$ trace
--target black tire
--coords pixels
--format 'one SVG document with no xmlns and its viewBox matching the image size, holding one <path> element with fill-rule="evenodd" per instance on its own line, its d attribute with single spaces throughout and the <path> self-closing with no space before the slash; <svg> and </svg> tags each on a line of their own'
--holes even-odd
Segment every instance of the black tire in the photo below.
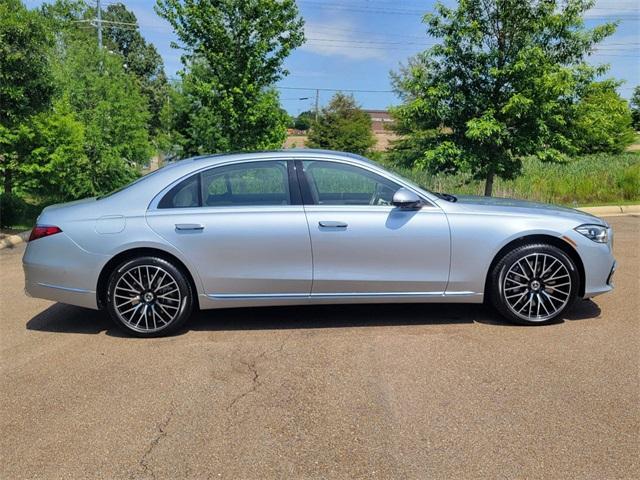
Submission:
<svg viewBox="0 0 640 480">
<path fill-rule="evenodd" d="M 539 325 L 548 324 L 558 320 L 572 305 L 576 298 L 579 284 L 579 273 L 572 259 L 560 249 L 549 244 L 537 243 L 520 246 L 509 252 L 495 265 L 490 275 L 489 293 L 491 302 L 501 315 L 511 322 L 524 325 Z"/>
<path fill-rule="evenodd" d="M 161 258 L 150 256 L 146 256 L 123 262 L 111 273 L 108 284 L 106 298 L 107 311 L 117 326 L 129 334 L 138 337 L 157 337 L 169 335 L 177 331 L 191 315 L 194 302 L 194 295 L 189 281 L 181 270 L 169 262 Z"/>
</svg>

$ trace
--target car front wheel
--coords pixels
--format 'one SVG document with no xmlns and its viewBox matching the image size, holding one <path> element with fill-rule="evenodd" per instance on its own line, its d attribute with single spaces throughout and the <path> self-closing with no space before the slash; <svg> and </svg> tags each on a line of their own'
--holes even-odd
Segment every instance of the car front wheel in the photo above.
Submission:
<svg viewBox="0 0 640 480">
<path fill-rule="evenodd" d="M 150 256 L 127 261 L 118 266 L 110 276 L 107 294 L 107 310 L 117 325 L 132 335 L 143 337 L 153 337 L 167 335 L 176 331 L 190 316 L 193 305 L 193 294 L 188 280 L 180 270 L 164 259 Z"/>
<path fill-rule="evenodd" d="M 579 275 L 573 260 L 557 247 L 545 244 L 529 244 L 517 248 L 506 254 L 494 267 L 491 277 L 491 302 L 503 316 L 516 323 L 529 325 L 550 323 L 559 318 L 574 302 L 578 289 Z"/>
</svg>

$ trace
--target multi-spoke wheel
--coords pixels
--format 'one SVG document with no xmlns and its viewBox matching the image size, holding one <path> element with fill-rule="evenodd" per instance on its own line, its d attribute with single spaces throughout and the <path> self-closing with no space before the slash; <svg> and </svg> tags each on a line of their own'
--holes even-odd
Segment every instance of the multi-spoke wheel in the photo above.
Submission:
<svg viewBox="0 0 640 480">
<path fill-rule="evenodd" d="M 164 259 L 153 257 L 145 257 L 127 261 L 114 270 L 110 278 L 107 295 L 109 312 L 112 318 L 129 332 L 139 336 L 154 336 L 165 335 L 177 329 L 188 317 L 192 308 L 192 293 L 188 282 L 181 271 Z"/>
<path fill-rule="evenodd" d="M 560 316 L 571 304 L 575 300 L 579 277 L 573 261 L 560 249 L 551 245 L 537 244 L 522 246 L 508 253 L 494 268 L 491 279 L 492 290 L 491 294 L 492 302 L 505 317 L 518 323 L 531 324 L 538 324 L 552 321 Z"/>
</svg>

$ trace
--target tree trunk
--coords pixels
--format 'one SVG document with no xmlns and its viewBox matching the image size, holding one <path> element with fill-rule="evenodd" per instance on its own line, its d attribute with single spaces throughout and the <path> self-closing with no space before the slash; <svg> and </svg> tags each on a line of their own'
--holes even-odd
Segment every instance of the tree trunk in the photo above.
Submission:
<svg viewBox="0 0 640 480">
<path fill-rule="evenodd" d="M 484 196 L 491 196 L 492 194 L 494 177 L 495 173 L 495 169 L 493 164 L 490 164 L 487 172 L 487 176 L 486 178 Z"/>
</svg>

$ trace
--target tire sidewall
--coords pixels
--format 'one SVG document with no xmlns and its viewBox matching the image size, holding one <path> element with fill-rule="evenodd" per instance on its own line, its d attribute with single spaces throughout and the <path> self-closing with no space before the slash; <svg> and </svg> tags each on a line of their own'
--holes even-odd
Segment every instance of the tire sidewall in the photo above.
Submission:
<svg viewBox="0 0 640 480">
<path fill-rule="evenodd" d="M 528 244 L 514 249 L 505 255 L 496 266 L 493 271 L 492 278 L 492 290 L 491 295 L 492 303 L 497 310 L 505 317 L 513 322 L 525 325 L 541 325 L 558 322 L 562 316 L 572 305 L 576 298 L 579 284 L 579 274 L 574 262 L 567 254 L 557 247 L 546 244 Z M 505 300 L 503 289 L 504 277 L 512 266 L 519 260 L 532 253 L 543 253 L 552 256 L 565 265 L 569 274 L 571 282 L 571 287 L 569 299 L 562 309 L 557 312 L 554 316 L 548 319 L 540 321 L 530 320 L 524 319 L 514 313 Z"/>
<path fill-rule="evenodd" d="M 193 296 L 192 289 L 188 280 L 182 271 L 169 262 L 161 258 L 151 256 L 147 256 L 125 261 L 116 267 L 110 276 L 107 289 L 106 302 L 107 310 L 110 316 L 119 328 L 124 330 L 131 335 L 141 337 L 155 337 L 168 335 L 175 332 L 187 319 L 190 315 L 193 307 Z M 170 323 L 159 329 L 154 331 L 148 332 L 136 330 L 131 327 L 121 319 L 115 308 L 113 295 L 116 283 L 123 273 L 132 268 L 143 265 L 154 266 L 162 268 L 168 272 L 177 283 L 182 298 L 177 315 Z"/>
</svg>

